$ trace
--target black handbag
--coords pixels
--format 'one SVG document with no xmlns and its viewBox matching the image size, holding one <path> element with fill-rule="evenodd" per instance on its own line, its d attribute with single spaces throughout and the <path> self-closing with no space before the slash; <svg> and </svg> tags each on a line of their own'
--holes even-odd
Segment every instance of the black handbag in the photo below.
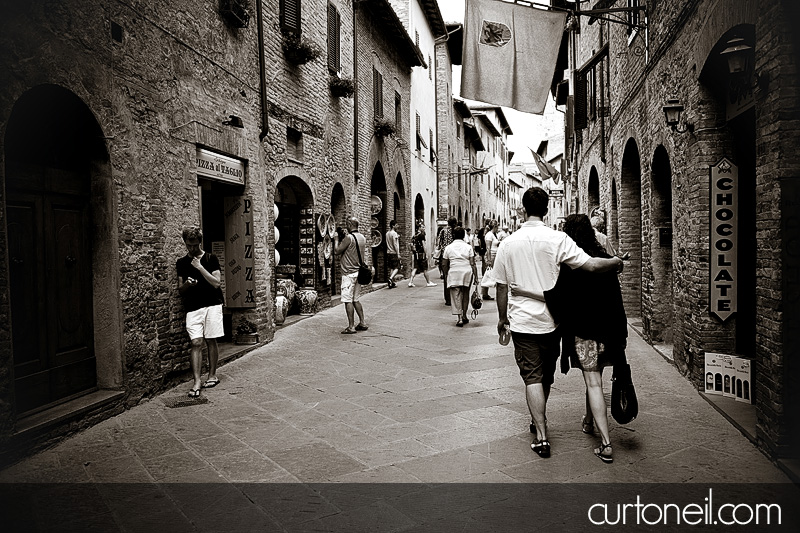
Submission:
<svg viewBox="0 0 800 533">
<path fill-rule="evenodd" d="M 625 358 L 624 351 L 622 351 L 613 367 L 611 402 L 611 414 L 615 421 L 621 424 L 627 424 L 636 418 L 638 414 L 638 402 L 634 386 L 632 380 L 630 367 Z"/>
<path fill-rule="evenodd" d="M 477 281 L 476 281 L 474 289 L 471 296 L 471 305 L 473 309 L 477 311 L 477 310 L 481 309 L 482 305 L 482 299 L 479 293 Z"/>
<path fill-rule="evenodd" d="M 357 239 L 355 235 L 353 235 L 354 243 L 355 244 L 359 260 L 359 268 L 358 273 L 357 280 L 360 285 L 366 285 L 371 282 L 373 273 L 371 267 L 365 264 L 363 260 L 361 255 L 360 250 Z"/>
</svg>

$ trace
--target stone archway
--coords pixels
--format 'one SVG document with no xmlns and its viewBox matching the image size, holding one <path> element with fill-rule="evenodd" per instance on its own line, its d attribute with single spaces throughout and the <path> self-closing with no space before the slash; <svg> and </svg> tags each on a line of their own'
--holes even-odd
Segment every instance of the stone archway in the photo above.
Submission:
<svg viewBox="0 0 800 533">
<path fill-rule="evenodd" d="M 120 299 L 117 224 L 110 164 L 102 130 L 89 108 L 73 93 L 56 85 L 42 85 L 29 90 L 18 99 L 11 112 L 5 134 L 5 208 L 7 215 L 8 270 L 14 385 L 14 402 L 17 415 L 60 403 L 100 388 L 122 387 L 122 317 Z M 13 375 L 9 367 L 5 375 Z"/>
<path fill-rule="evenodd" d="M 275 204 L 278 208 L 278 217 L 275 221 L 275 226 L 280 231 L 281 239 L 275 245 L 280 261 L 276 268 L 277 276 L 293 279 L 298 287 L 315 286 L 315 255 L 312 251 L 316 249 L 315 239 L 317 234 L 314 213 L 314 202 L 311 187 L 297 175 L 287 175 L 277 182 L 275 196 Z M 293 313 L 298 309 L 295 301 L 288 312 Z"/>
<path fill-rule="evenodd" d="M 588 181 L 587 188 L 588 209 L 591 210 L 600 205 L 600 191 L 598 171 L 594 165 L 591 168 Z"/>
<path fill-rule="evenodd" d="M 672 172 L 668 153 L 663 145 L 659 145 L 655 150 L 651 166 L 651 203 L 650 216 L 651 222 L 650 243 L 650 267 L 652 271 L 653 290 L 649 297 L 651 304 L 649 323 L 645 332 L 652 343 L 671 345 L 673 338 L 674 301 L 673 278 L 673 262 L 672 233 L 673 227 L 672 184 Z"/>
<path fill-rule="evenodd" d="M 642 318 L 642 226 L 641 215 L 642 211 L 641 194 L 641 166 L 639 149 L 635 140 L 631 137 L 625 145 L 621 166 L 621 193 L 619 213 L 619 232 L 620 242 L 618 251 L 622 253 L 626 252 L 630 253 L 630 259 L 621 276 L 621 283 L 626 314 L 630 317 Z"/>
<path fill-rule="evenodd" d="M 382 164 L 377 162 L 371 175 L 370 189 L 372 197 L 376 197 L 380 200 L 372 203 L 371 219 L 369 225 L 364 225 L 360 231 L 368 238 L 367 242 L 371 244 L 372 264 L 375 268 L 375 282 L 386 282 L 388 273 L 386 259 L 386 247 L 383 240 L 390 218 L 390 206 L 388 202 L 386 180 Z"/>
</svg>

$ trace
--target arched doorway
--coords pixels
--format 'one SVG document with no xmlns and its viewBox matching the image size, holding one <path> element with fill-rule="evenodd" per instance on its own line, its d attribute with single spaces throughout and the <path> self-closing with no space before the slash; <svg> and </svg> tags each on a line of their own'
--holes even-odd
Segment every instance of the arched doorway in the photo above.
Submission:
<svg viewBox="0 0 800 533">
<path fill-rule="evenodd" d="M 598 172 L 595 166 L 592 166 L 590 171 L 587 188 L 588 200 L 588 210 L 594 209 L 594 207 L 600 206 L 600 192 Z"/>
<path fill-rule="evenodd" d="M 409 223 L 407 212 L 407 205 L 405 191 L 402 174 L 398 172 L 395 181 L 394 204 L 394 218 L 396 222 L 395 230 L 398 234 L 400 245 L 400 252 L 402 268 L 406 269 L 406 261 L 401 259 L 408 253 L 408 248 L 407 244 L 410 240 L 414 228 Z"/>
<path fill-rule="evenodd" d="M 630 253 L 630 259 L 621 276 L 621 281 L 624 305 L 628 317 L 641 317 L 642 301 L 641 278 L 642 260 L 641 199 L 641 174 L 640 153 L 636 142 L 632 137 L 626 144 L 622 159 L 621 172 L 621 195 L 619 225 L 620 243 L 618 251 Z"/>
<path fill-rule="evenodd" d="M 379 161 L 374 167 L 371 180 L 371 196 L 378 199 L 371 202 L 371 215 L 370 224 L 360 229 L 365 236 L 372 236 L 367 242 L 371 243 L 372 263 L 375 269 L 375 282 L 383 282 L 387 281 L 386 246 L 382 239 L 388 227 L 389 217 L 389 205 L 387 201 L 387 190 L 385 177 L 382 165 Z"/>
<path fill-rule="evenodd" d="M 336 222 L 336 226 L 345 227 L 346 209 L 345 195 L 343 187 L 340 183 L 336 183 L 333 188 L 331 195 L 331 212 Z M 332 263 L 331 270 L 333 274 L 330 286 L 331 288 L 331 296 L 339 293 L 338 289 L 341 278 L 341 269 L 340 265 L 336 260 L 336 255 L 331 253 L 331 259 Z"/>
<path fill-rule="evenodd" d="M 281 259 L 276 268 L 276 278 L 281 279 L 286 278 L 293 279 L 298 287 L 314 286 L 316 257 L 314 251 L 316 250 L 315 237 L 317 233 L 315 222 L 313 204 L 313 195 L 308 185 L 298 176 L 290 175 L 281 179 L 276 186 L 275 203 L 278 208 L 278 217 L 274 223 L 280 233 L 280 240 L 274 245 Z M 295 300 L 289 310 L 290 315 L 299 311 L 299 306 Z"/>
<path fill-rule="evenodd" d="M 673 224 L 672 201 L 672 172 L 668 154 L 664 146 L 660 145 L 656 148 L 651 165 L 651 212 L 650 265 L 652 269 L 653 282 L 651 318 L 649 324 L 649 329 L 646 333 L 654 344 L 671 344 L 673 337 L 673 306 L 675 301 L 673 287 L 673 265 L 672 234 Z"/>
<path fill-rule="evenodd" d="M 10 113 L 4 141 L 9 276 L 15 407 L 18 415 L 40 410 L 102 387 L 121 386 L 121 318 L 119 312 L 119 288 L 116 284 L 118 265 L 117 236 L 110 177 L 109 158 L 103 140 L 103 132 L 88 107 L 70 91 L 54 85 L 44 85 L 32 89 L 21 96 Z M 98 356 L 103 364 L 97 365 Z"/>
<path fill-rule="evenodd" d="M 415 196 L 414 211 L 415 226 L 411 232 L 416 232 L 419 226 L 425 229 L 424 225 L 425 209 L 424 202 L 420 193 Z"/>
</svg>

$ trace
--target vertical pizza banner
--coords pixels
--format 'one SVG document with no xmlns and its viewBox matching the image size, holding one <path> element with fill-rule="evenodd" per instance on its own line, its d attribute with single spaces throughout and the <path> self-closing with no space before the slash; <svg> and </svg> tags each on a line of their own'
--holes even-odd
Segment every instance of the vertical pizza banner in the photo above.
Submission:
<svg viewBox="0 0 800 533">
<path fill-rule="evenodd" d="M 238 308 L 255 308 L 254 256 L 253 205 L 250 197 L 226 197 L 224 203 L 225 239 L 225 259 L 226 285 L 225 298 L 227 307 Z"/>
</svg>

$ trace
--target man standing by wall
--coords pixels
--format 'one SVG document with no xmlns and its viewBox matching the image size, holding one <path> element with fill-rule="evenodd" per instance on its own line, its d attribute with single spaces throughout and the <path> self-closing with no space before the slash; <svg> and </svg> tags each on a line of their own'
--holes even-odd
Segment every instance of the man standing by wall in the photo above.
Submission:
<svg viewBox="0 0 800 533">
<path fill-rule="evenodd" d="M 341 300 L 345 307 L 348 323 L 347 328 L 340 333 L 344 334 L 353 334 L 359 331 L 366 331 L 369 327 L 365 324 L 363 307 L 360 301 L 360 285 L 357 280 L 359 267 L 366 248 L 366 238 L 358 231 L 359 223 L 354 216 L 347 220 L 347 232 L 340 230 L 337 234 L 339 241 L 335 250 L 336 255 L 339 255 L 342 274 L 341 287 Z M 358 325 L 354 325 L 354 313 L 358 313 L 359 321 Z"/>
<path fill-rule="evenodd" d="M 390 228 L 386 233 L 387 262 L 390 272 L 388 282 L 388 288 L 391 289 L 397 287 L 394 279 L 397 274 L 400 267 L 400 259 L 399 255 L 400 251 L 399 240 L 399 236 L 395 230 L 396 220 L 390 220 Z"/>
<path fill-rule="evenodd" d="M 592 272 L 603 272 L 622 268 L 622 260 L 615 257 L 607 259 L 589 257 L 567 234 L 547 228 L 543 221 L 549 201 L 548 194 L 538 186 L 525 191 L 522 201 L 528 218 L 520 229 L 504 240 L 494 259 L 493 276 L 497 283 L 498 333 L 503 336 L 509 329 L 514 343 L 516 360 L 526 387 L 526 400 L 538 434 L 530 447 L 541 457 L 550 457 L 550 446 L 546 432 L 546 405 L 560 352 L 560 338 L 553 318 L 544 301 L 544 292 L 555 286 L 562 263 L 574 269 L 578 268 Z M 535 294 L 536 298 L 515 294 L 515 287 L 523 288 L 528 294 Z M 509 298 L 509 284 L 512 288 Z"/>
<path fill-rule="evenodd" d="M 188 393 L 188 397 L 199 397 L 201 388 L 211 388 L 219 383 L 216 373 L 218 358 L 217 338 L 224 336 L 222 313 L 223 296 L 220 287 L 220 265 L 217 257 L 202 250 L 202 231 L 196 227 L 190 227 L 183 230 L 182 237 L 187 249 L 187 255 L 177 260 L 178 289 L 183 301 L 186 312 L 186 328 L 191 340 L 191 351 L 190 362 L 194 380 L 193 388 Z M 201 384 L 202 359 L 202 347 L 204 339 L 208 349 L 209 373 L 207 381 Z"/>
</svg>

